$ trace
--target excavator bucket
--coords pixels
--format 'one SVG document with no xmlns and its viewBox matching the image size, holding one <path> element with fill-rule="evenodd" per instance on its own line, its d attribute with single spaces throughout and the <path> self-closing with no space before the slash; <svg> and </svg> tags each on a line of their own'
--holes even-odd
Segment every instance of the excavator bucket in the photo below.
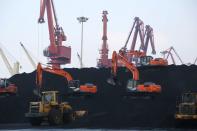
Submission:
<svg viewBox="0 0 197 131">
<path fill-rule="evenodd" d="M 107 83 L 112 85 L 115 86 L 117 82 L 117 79 L 115 77 L 111 77 L 107 79 Z"/>
</svg>

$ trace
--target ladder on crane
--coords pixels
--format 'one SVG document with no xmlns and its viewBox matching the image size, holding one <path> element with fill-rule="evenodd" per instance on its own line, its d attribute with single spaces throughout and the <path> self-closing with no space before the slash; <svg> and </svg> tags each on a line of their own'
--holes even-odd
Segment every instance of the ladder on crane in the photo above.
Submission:
<svg viewBox="0 0 197 131">
<path fill-rule="evenodd" d="M 29 60 L 34 69 L 38 68 L 37 67 L 36 63 L 34 61 L 29 52 L 22 43 L 21 41 L 20 44 L 25 53 Z"/>
<path fill-rule="evenodd" d="M 5 64 L 11 76 L 12 76 L 19 73 L 19 69 L 20 65 L 18 61 L 14 62 L 13 67 L 12 67 L 5 54 L 1 46 L 0 49 L 0 54 L 3 60 L 3 61 Z"/>
</svg>

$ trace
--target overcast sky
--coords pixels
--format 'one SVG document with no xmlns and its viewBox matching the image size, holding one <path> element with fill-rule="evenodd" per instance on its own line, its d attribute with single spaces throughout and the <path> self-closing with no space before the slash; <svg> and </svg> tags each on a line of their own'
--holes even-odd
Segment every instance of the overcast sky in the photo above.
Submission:
<svg viewBox="0 0 197 131">
<path fill-rule="evenodd" d="M 64 44 L 72 47 L 72 63 L 63 67 L 79 67 L 79 62 L 77 56 L 77 52 L 80 52 L 80 36 L 81 26 L 76 19 L 78 16 L 85 16 L 90 19 L 84 24 L 84 65 L 87 67 L 95 67 L 97 58 L 99 58 L 99 52 L 102 42 L 102 10 L 108 10 L 108 30 L 109 58 L 113 50 L 118 50 L 123 46 L 133 23 L 134 16 L 138 16 L 144 21 L 145 25 L 148 24 L 152 26 L 154 30 L 155 43 L 157 54 L 156 58 L 160 56 L 159 52 L 173 45 L 185 63 L 191 62 L 192 64 L 197 54 L 197 0 L 54 0 L 57 15 L 59 23 L 62 26 L 67 37 L 67 40 Z M 0 0 L 0 42 L 3 46 L 6 54 L 12 65 L 15 60 L 19 61 L 21 65 L 21 69 L 20 72 L 30 72 L 34 70 L 20 46 L 19 43 L 21 41 L 31 53 L 35 60 L 46 63 L 47 59 L 42 54 L 43 49 L 49 45 L 49 40 L 47 23 L 38 25 L 37 21 L 39 16 L 40 0 Z M 1 58 L 0 59 L 0 77 L 9 77 L 10 75 L 6 67 Z"/>
</svg>

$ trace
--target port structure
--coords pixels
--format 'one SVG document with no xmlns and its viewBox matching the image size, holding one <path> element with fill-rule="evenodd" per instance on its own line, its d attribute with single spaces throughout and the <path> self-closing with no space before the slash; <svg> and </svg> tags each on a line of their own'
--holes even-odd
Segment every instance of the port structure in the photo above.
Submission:
<svg viewBox="0 0 197 131">
<path fill-rule="evenodd" d="M 152 54 L 156 54 L 154 43 L 153 30 L 149 25 L 146 25 L 145 28 L 145 32 L 144 29 L 144 23 L 139 17 L 135 17 L 134 20 L 133 24 L 130 31 L 125 43 L 124 47 L 122 47 L 122 49 L 126 54 L 127 58 L 129 62 L 133 63 L 138 66 L 140 62 L 139 61 L 140 58 L 142 57 L 146 57 L 149 43 L 150 41 L 152 49 Z M 140 45 L 138 50 L 136 47 L 138 36 L 140 37 Z M 127 49 L 127 44 L 128 46 L 129 41 L 131 41 L 131 45 L 130 49 Z M 131 38 L 132 37 L 134 38 Z"/>
<path fill-rule="evenodd" d="M 40 15 L 38 21 L 38 23 L 42 23 L 46 22 L 44 20 L 45 9 L 47 13 L 48 27 L 49 32 L 50 44 L 43 52 L 44 56 L 48 58 L 49 58 L 48 64 L 51 64 L 53 68 L 60 68 L 61 65 L 68 64 L 71 62 L 71 47 L 64 46 L 62 43 L 64 42 L 62 41 L 66 41 L 66 37 L 64 33 L 63 29 L 60 25 L 59 27 L 58 21 L 57 19 L 54 5 L 53 0 L 40 0 Z"/>
<path fill-rule="evenodd" d="M 107 41 L 108 40 L 107 35 L 107 24 L 108 20 L 107 17 L 108 12 L 106 11 L 107 10 L 103 11 L 103 16 L 102 14 L 103 20 L 102 18 L 103 26 L 103 35 L 102 39 L 103 41 L 101 50 L 99 50 L 100 58 L 99 58 L 97 63 L 97 67 L 101 68 L 102 67 L 111 67 L 111 59 L 108 58 L 108 53 L 109 51 Z"/>
<path fill-rule="evenodd" d="M 162 55 L 163 53 L 163 59 L 167 60 L 169 57 L 170 56 L 172 60 L 172 62 L 175 66 L 177 64 L 174 58 L 174 55 L 172 54 L 176 54 L 175 55 L 179 60 L 181 64 L 184 64 L 183 60 L 181 58 L 173 46 L 171 46 L 171 47 L 165 50 L 160 52 Z"/>
</svg>

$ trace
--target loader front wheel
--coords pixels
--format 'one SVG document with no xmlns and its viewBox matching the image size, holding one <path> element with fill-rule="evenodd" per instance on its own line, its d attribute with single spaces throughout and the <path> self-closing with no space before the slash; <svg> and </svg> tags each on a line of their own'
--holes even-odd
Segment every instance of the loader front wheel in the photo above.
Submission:
<svg viewBox="0 0 197 131">
<path fill-rule="evenodd" d="M 61 125 L 63 122 L 63 116 L 60 110 L 58 109 L 51 109 L 49 113 L 48 120 L 49 124 L 52 125 Z"/>
<path fill-rule="evenodd" d="M 75 118 L 75 116 L 72 110 L 71 109 L 68 109 L 64 110 L 63 116 L 63 120 L 65 124 L 72 122 Z"/>
</svg>

